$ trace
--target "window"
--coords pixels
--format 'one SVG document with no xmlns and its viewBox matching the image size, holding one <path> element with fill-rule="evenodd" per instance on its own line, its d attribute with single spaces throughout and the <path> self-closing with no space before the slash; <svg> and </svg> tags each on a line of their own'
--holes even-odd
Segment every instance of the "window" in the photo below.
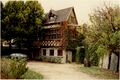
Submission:
<svg viewBox="0 0 120 80">
<path fill-rule="evenodd" d="M 63 55 L 62 50 L 58 50 L 58 56 L 62 56 Z"/>
<path fill-rule="evenodd" d="M 50 21 L 54 21 L 56 19 L 54 17 L 50 17 Z"/>
<path fill-rule="evenodd" d="M 54 50 L 50 50 L 50 56 L 54 56 Z"/>
<path fill-rule="evenodd" d="M 61 38 L 61 35 L 59 34 L 55 35 L 58 37 L 56 38 Z"/>
<path fill-rule="evenodd" d="M 50 16 L 49 20 L 50 22 L 54 22 L 56 20 L 57 16 Z"/>
<path fill-rule="evenodd" d="M 54 34 L 53 37 L 53 39 L 56 39 L 56 34 Z"/>
<path fill-rule="evenodd" d="M 43 49 L 43 55 L 46 56 L 46 51 L 47 50 Z"/>
</svg>

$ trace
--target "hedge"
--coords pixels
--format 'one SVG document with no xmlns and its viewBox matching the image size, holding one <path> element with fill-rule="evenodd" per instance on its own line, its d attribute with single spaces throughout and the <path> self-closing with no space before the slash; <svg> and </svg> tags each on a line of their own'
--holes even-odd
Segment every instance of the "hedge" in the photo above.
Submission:
<svg viewBox="0 0 120 80">
<path fill-rule="evenodd" d="M 62 58 L 64 57 L 59 56 L 61 57 L 57 56 L 40 56 L 35 58 L 37 60 L 39 60 L 45 62 L 60 63 L 62 62 Z"/>
</svg>

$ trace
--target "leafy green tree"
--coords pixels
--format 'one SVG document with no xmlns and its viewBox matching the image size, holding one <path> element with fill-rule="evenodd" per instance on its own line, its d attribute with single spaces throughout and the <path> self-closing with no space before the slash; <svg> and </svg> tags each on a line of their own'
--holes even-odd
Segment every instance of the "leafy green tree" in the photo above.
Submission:
<svg viewBox="0 0 120 80">
<path fill-rule="evenodd" d="M 82 51 L 83 49 L 82 50 L 83 45 L 83 41 L 85 37 L 83 34 L 82 32 L 81 34 L 80 27 L 76 30 L 77 31 L 73 33 L 71 30 L 72 29 L 67 28 L 65 31 L 67 44 L 66 43 L 67 49 L 68 49 L 74 52 L 74 55 L 76 63 L 83 63 L 84 55 L 84 51 Z M 75 35 L 77 36 L 74 36 Z"/>
<path fill-rule="evenodd" d="M 22 13 L 22 9 L 24 5 L 24 2 L 22 1 L 10 1 L 6 3 L 2 10 L 2 15 L 1 13 L 2 17 L 1 16 L 2 22 L 1 20 L 2 26 L 1 24 L 2 28 L 2 31 L 1 29 L 2 34 L 1 38 L 5 39 L 5 40 L 9 41 L 10 47 L 11 49 L 11 41 L 9 40 L 16 38 L 16 35 L 17 37 L 19 32 L 17 32 L 18 28 L 18 27 L 22 26 L 23 21 L 24 23 L 24 19 L 25 18 L 21 17 Z"/>
<path fill-rule="evenodd" d="M 14 39 L 16 40 L 16 44 L 17 44 L 19 48 L 25 46 L 23 47 L 27 47 L 29 50 L 33 45 L 33 41 L 35 41 L 39 36 L 41 30 L 43 15 L 44 12 L 42 7 L 40 3 L 37 2 L 39 1 L 25 1 L 27 2 L 21 1 L 8 1 L 5 5 L 2 10 L 2 22 L 1 20 L 2 24 L 2 38 L 11 42 L 11 41 L 9 40 Z"/>
<path fill-rule="evenodd" d="M 28 48 L 33 45 L 33 41 L 37 39 L 39 39 L 42 27 L 41 28 L 42 24 L 42 23 L 44 11 L 40 3 L 37 2 L 39 1 L 28 1 L 25 3 L 25 7 L 23 8 L 25 8 L 23 12 L 26 20 L 25 29 L 26 33 L 27 37 L 26 35 L 27 39 L 27 43 L 29 44 L 26 44 Z"/>
<path fill-rule="evenodd" d="M 75 33 L 76 35 L 77 36 L 73 36 L 74 32 L 73 34 L 69 28 L 65 30 L 67 43 L 67 49 L 73 50 L 80 46 L 83 46 L 83 42 L 81 41 L 83 41 L 85 37 L 84 36 L 81 32 L 80 33 L 78 29 Z"/>
<path fill-rule="evenodd" d="M 90 15 L 90 20 L 92 23 L 92 25 L 90 26 L 86 35 L 87 36 L 85 40 L 86 44 L 87 44 L 87 48 L 85 49 L 87 49 L 86 53 L 87 55 L 85 56 L 90 57 L 86 59 L 89 59 L 91 61 L 93 56 L 97 54 L 97 56 L 102 57 L 106 54 L 109 53 L 109 54 L 113 53 L 117 53 L 115 54 L 119 55 L 120 45 L 119 46 L 120 42 L 120 34 L 119 36 L 120 32 L 120 10 L 119 6 L 113 6 L 115 7 L 109 6 L 110 7 L 106 6 L 105 7 L 100 9 L 100 8 L 94 11 L 94 13 Z"/>
</svg>

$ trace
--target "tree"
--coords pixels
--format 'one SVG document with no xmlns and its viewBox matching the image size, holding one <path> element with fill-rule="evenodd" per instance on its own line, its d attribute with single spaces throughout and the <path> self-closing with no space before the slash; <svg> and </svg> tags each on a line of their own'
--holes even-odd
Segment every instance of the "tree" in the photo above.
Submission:
<svg viewBox="0 0 120 80">
<path fill-rule="evenodd" d="M 9 41 L 12 39 L 15 39 L 16 40 L 16 44 L 17 44 L 19 48 L 24 46 L 24 47 L 26 46 L 29 50 L 33 45 L 33 41 L 35 41 L 39 36 L 40 32 L 40 28 L 42 25 L 43 14 L 44 12 L 42 7 L 40 3 L 37 2 L 39 1 L 25 1 L 27 2 L 21 1 L 8 1 L 3 8 L 2 12 L 1 16 L 2 14 L 2 26 L 1 24 L 2 28 L 2 38 Z"/>
<path fill-rule="evenodd" d="M 85 41 L 87 45 L 87 49 L 88 53 L 87 51 L 86 54 L 90 54 L 89 56 L 90 58 L 96 54 L 100 57 L 100 56 L 104 56 L 107 53 L 111 54 L 112 53 L 117 53 L 115 54 L 119 55 L 120 43 L 120 25 L 119 27 L 120 23 L 120 10 L 119 6 L 113 6 L 115 7 L 109 6 L 105 6 L 104 8 L 100 8 L 94 11 L 94 13 L 90 15 L 90 20 L 92 24 L 90 28 L 89 33 L 87 35 L 86 41 Z M 91 59 L 90 60 L 91 62 Z"/>
<path fill-rule="evenodd" d="M 22 26 L 22 24 L 24 21 L 24 17 L 20 17 L 23 16 L 22 11 L 24 4 L 24 2 L 22 1 L 10 1 L 6 3 L 2 10 L 2 15 L 1 13 L 2 17 L 1 16 L 2 22 L 1 20 L 2 26 L 1 24 L 2 28 L 2 31 L 1 29 L 2 35 L 2 37 L 1 38 L 6 40 L 9 41 L 10 49 L 11 47 L 11 39 L 13 39 L 17 37 L 19 32 L 17 31 L 20 26 Z M 19 31 L 21 32 L 20 29 Z"/>
<path fill-rule="evenodd" d="M 39 1 L 28 1 L 25 3 L 25 7 L 23 8 L 25 8 L 23 12 L 25 15 L 26 22 L 25 26 L 25 30 L 28 31 L 26 33 L 27 37 L 26 35 L 27 39 L 27 46 L 29 49 L 30 46 L 34 46 L 33 45 L 34 40 L 38 39 L 39 36 L 40 38 L 40 34 L 42 27 L 41 28 L 42 24 L 42 23 L 44 11 L 40 3 L 37 2 Z"/>
<path fill-rule="evenodd" d="M 83 63 L 84 55 L 84 51 L 82 50 L 85 50 L 81 47 L 83 47 L 83 41 L 85 37 L 81 31 L 80 28 L 82 27 L 79 26 L 73 33 L 71 28 L 70 30 L 68 26 L 67 30 L 66 28 L 65 31 L 66 36 L 65 34 L 66 38 L 66 42 L 67 41 L 66 45 L 67 47 L 66 46 L 67 49 L 72 51 L 74 55 L 73 56 L 75 59 L 76 63 Z"/>
<path fill-rule="evenodd" d="M 74 50 L 78 47 L 83 46 L 83 42 L 81 41 L 83 41 L 85 37 L 84 36 L 80 31 L 79 29 L 73 33 L 71 29 L 70 30 L 69 28 L 65 30 L 66 37 L 67 43 L 67 49 Z M 71 33 L 72 33 L 72 34 L 71 35 Z M 77 36 L 74 36 L 75 35 Z"/>
</svg>

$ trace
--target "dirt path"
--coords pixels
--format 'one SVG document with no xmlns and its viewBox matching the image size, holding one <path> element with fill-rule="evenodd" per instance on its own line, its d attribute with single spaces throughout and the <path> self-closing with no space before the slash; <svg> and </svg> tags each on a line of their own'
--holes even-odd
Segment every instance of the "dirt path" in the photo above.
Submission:
<svg viewBox="0 0 120 80">
<path fill-rule="evenodd" d="M 28 65 L 27 65 L 30 69 L 39 73 L 39 72 L 43 75 L 45 80 L 91 80 L 96 79 L 84 73 L 80 72 L 79 68 L 80 66 L 81 65 L 73 64 L 59 64 L 49 63 L 35 62 L 28 62 Z"/>
</svg>

